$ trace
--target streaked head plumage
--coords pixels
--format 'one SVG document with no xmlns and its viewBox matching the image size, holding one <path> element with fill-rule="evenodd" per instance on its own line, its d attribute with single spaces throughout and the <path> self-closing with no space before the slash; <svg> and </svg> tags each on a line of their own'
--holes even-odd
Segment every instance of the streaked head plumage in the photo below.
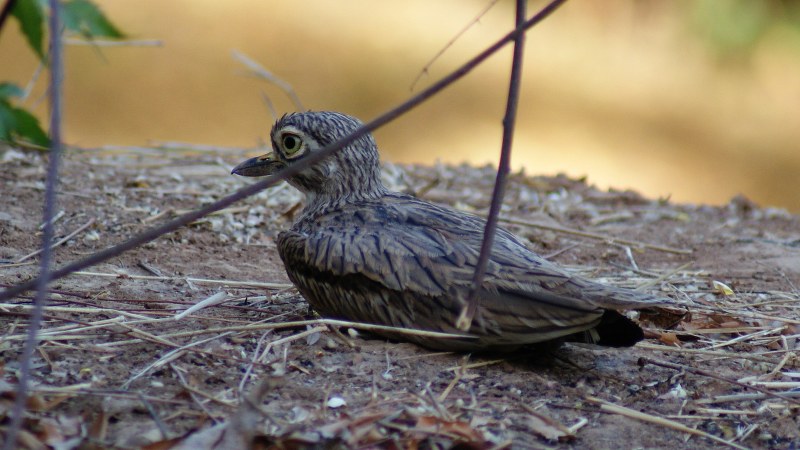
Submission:
<svg viewBox="0 0 800 450">
<path fill-rule="evenodd" d="M 363 125 L 358 119 L 338 112 L 328 111 L 309 111 L 285 114 L 273 125 L 270 135 L 273 150 L 268 154 L 245 161 L 234 169 L 234 173 L 246 176 L 259 176 L 270 175 L 302 160 L 307 156 L 349 135 Z M 379 156 L 377 146 L 371 134 L 365 134 L 321 162 L 305 169 L 288 180 L 291 184 L 316 199 L 322 198 L 329 202 L 338 198 L 344 200 L 378 195 L 384 190 L 380 180 Z"/>
</svg>

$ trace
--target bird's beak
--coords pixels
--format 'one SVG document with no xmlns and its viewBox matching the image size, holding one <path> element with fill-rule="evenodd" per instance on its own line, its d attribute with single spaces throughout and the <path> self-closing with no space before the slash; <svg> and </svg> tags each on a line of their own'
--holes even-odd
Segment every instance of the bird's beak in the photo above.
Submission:
<svg viewBox="0 0 800 450">
<path fill-rule="evenodd" d="M 275 173 L 286 166 L 283 163 L 276 159 L 273 152 L 269 152 L 269 153 L 246 160 L 239 164 L 232 170 L 232 174 L 249 177 L 267 176 Z"/>
</svg>

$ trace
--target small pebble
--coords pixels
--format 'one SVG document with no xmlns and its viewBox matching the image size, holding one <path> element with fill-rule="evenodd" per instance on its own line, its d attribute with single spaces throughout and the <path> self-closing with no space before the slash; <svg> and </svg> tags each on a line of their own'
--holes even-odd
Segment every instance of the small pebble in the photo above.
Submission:
<svg viewBox="0 0 800 450">
<path fill-rule="evenodd" d="M 327 403 L 327 407 L 335 409 L 335 408 L 339 408 L 346 405 L 346 401 L 342 398 L 337 396 L 330 398 Z"/>
</svg>

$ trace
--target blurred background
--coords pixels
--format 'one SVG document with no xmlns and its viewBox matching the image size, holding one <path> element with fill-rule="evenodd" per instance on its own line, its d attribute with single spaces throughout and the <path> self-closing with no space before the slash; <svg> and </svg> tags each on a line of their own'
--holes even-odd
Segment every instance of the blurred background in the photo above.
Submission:
<svg viewBox="0 0 800 450">
<path fill-rule="evenodd" d="M 611 0 L 572 0 L 528 34 L 523 87 L 512 166 L 529 174 L 565 174 L 586 178 L 601 188 L 634 189 L 648 196 L 683 202 L 720 204 L 741 193 L 765 206 L 779 206 L 800 213 L 800 6 L 795 1 L 707 0 L 682 2 Z M 66 55 L 65 122 L 67 143 L 78 146 L 141 145 L 170 141 L 229 147 L 255 147 L 266 141 L 273 118 L 261 95 L 268 95 L 280 114 L 295 108 L 279 89 L 250 75 L 231 55 L 232 48 L 244 52 L 293 86 L 308 109 L 335 109 L 369 120 L 411 96 L 413 80 L 422 75 L 412 92 L 418 92 L 508 32 L 514 23 L 513 1 L 500 0 L 429 67 L 428 62 L 491 3 L 487 0 L 407 0 L 400 2 L 371 2 L 360 0 L 241 0 L 226 2 L 207 0 L 95 0 L 105 13 L 131 39 L 158 39 L 163 45 L 118 47 L 68 46 Z M 376 133 L 384 159 L 395 162 L 497 164 L 511 55 L 510 47 L 435 98 Z M 39 64 L 12 20 L 0 33 L 0 80 L 27 84 Z M 45 119 L 44 80 L 40 80 L 24 106 Z M 545 3 L 530 1 L 531 13 Z"/>
</svg>

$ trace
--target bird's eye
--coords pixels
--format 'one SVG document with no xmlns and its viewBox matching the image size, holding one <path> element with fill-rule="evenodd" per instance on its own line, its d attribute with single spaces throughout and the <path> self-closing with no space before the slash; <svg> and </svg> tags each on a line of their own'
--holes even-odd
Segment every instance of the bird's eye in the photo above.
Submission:
<svg viewBox="0 0 800 450">
<path fill-rule="evenodd" d="M 282 144 L 283 148 L 287 155 L 291 155 L 299 151 L 302 147 L 302 140 L 298 136 L 291 134 L 287 134 L 282 137 Z"/>
</svg>

